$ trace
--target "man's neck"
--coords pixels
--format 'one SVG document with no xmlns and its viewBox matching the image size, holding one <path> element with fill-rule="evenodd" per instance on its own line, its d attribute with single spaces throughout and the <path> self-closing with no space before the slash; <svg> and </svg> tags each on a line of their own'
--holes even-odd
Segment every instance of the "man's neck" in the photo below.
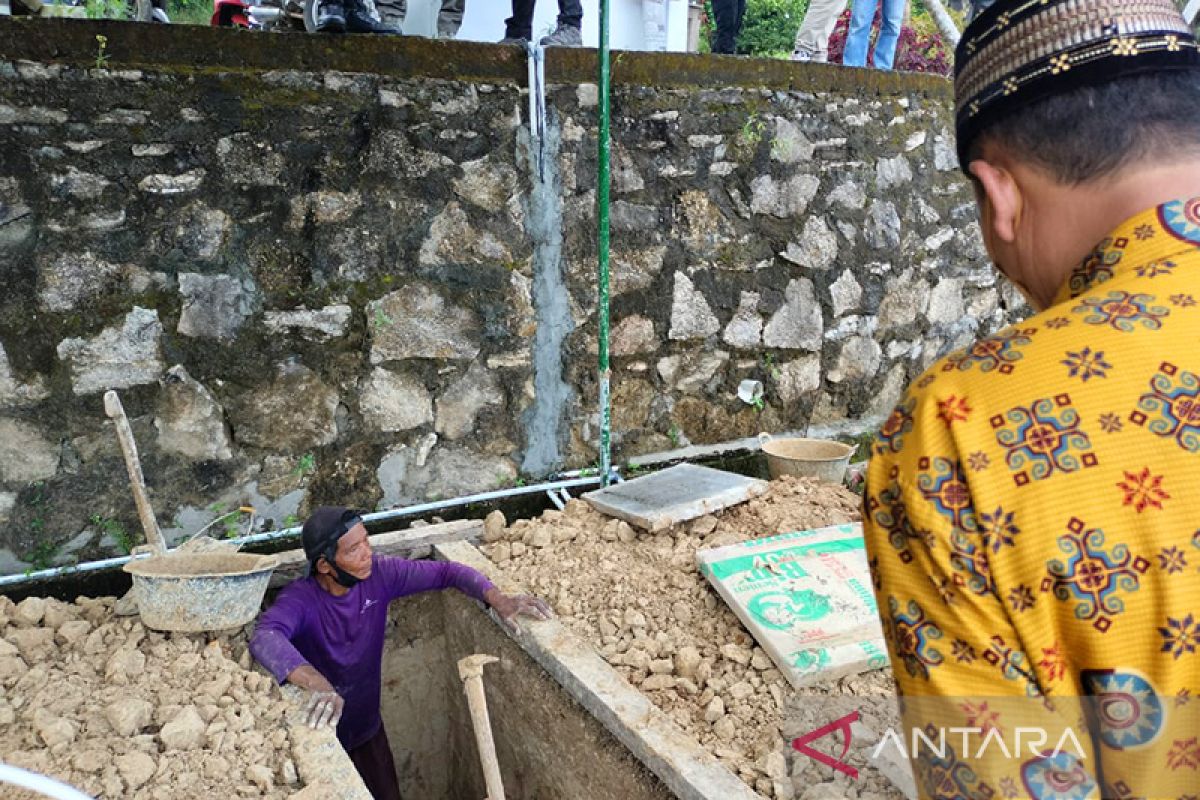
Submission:
<svg viewBox="0 0 1200 800">
<path fill-rule="evenodd" d="M 338 582 L 327 573 L 321 572 L 316 575 L 317 584 L 328 593 L 336 597 L 340 597 L 345 595 L 351 590 Z"/>
<path fill-rule="evenodd" d="M 1054 220 L 1057 226 L 1072 233 L 1068 239 L 1058 239 L 1058 248 L 1039 252 L 1039 268 L 1047 270 L 1033 298 L 1041 308 L 1048 307 L 1058 290 L 1092 249 L 1121 224 L 1140 213 L 1172 200 L 1200 196 L 1200 159 L 1193 158 L 1176 163 L 1142 163 L 1125 168 L 1115 175 L 1078 185 L 1066 185 L 1050 182 L 1043 184 L 1044 190 L 1031 206 L 1032 210 Z"/>
<path fill-rule="evenodd" d="M 1200 196 L 1200 159 L 1193 158 L 1179 163 L 1163 163 L 1130 167 L 1109 181 L 1098 182 L 1098 191 L 1084 199 L 1085 207 L 1090 206 L 1098 221 L 1104 228 L 1097 240 L 1130 218 L 1146 210 L 1173 200 Z"/>
</svg>

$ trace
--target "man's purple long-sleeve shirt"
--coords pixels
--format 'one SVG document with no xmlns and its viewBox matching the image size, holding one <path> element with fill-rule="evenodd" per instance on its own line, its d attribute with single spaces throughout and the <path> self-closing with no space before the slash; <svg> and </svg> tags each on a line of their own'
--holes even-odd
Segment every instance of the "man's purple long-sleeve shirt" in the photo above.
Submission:
<svg viewBox="0 0 1200 800">
<path fill-rule="evenodd" d="M 375 554 L 370 576 L 350 589 L 348 593 L 338 598 L 323 589 L 312 576 L 294 582 L 281 591 L 272 607 L 260 617 L 249 646 L 253 655 L 281 684 L 298 666 L 311 665 L 331 683 L 346 704 L 336 734 L 347 752 L 369 740 L 380 728 L 381 664 L 389 601 L 416 593 L 453 587 L 480 601 L 493 585 L 483 574 L 467 566 L 451 562 L 415 561 Z"/>
</svg>

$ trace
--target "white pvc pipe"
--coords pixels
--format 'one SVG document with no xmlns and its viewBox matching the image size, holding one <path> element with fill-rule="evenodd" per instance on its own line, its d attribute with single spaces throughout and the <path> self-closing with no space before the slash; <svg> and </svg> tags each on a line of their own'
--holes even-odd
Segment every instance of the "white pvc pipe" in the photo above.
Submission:
<svg viewBox="0 0 1200 800">
<path fill-rule="evenodd" d="M 10 765 L 0 763 L 0 783 L 8 783 L 59 800 L 93 800 L 95 799 L 66 784 L 51 778 Z"/>
<path fill-rule="evenodd" d="M 581 488 L 587 486 L 599 486 L 600 478 L 596 476 L 578 478 L 491 491 L 447 500 L 431 502 L 363 515 L 364 521 L 370 523 L 426 514 L 457 507 L 560 489 Z M 147 555 L 122 556 L 81 564 L 0 576 L 0 588 L 24 584 L 67 575 L 103 570 L 121 566 L 136 558 L 147 557 Z M 302 530 L 299 525 L 280 530 L 247 535 L 224 541 L 238 545 L 254 544 L 284 540 L 299 536 Z"/>
</svg>

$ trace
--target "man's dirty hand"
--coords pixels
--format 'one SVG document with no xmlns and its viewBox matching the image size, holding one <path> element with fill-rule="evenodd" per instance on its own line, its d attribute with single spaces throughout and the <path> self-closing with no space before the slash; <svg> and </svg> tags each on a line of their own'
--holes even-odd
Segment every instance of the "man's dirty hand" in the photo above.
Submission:
<svg viewBox="0 0 1200 800">
<path fill-rule="evenodd" d="M 310 727 L 316 729 L 328 725 L 335 728 L 340 720 L 344 704 L 344 699 L 333 690 L 327 691 L 311 691 L 304 712 L 304 721 Z"/>
<path fill-rule="evenodd" d="M 539 598 L 529 595 L 507 595 L 493 588 L 486 593 L 485 598 L 503 625 L 515 634 L 519 631 L 516 619 L 520 616 L 525 616 L 539 620 L 549 620 L 553 615 L 552 611 L 548 604 Z"/>
</svg>

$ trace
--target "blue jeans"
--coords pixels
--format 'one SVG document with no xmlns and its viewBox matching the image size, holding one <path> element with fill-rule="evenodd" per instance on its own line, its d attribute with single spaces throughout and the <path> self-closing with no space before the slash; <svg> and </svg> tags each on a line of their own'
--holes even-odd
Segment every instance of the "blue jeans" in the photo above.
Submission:
<svg viewBox="0 0 1200 800">
<path fill-rule="evenodd" d="M 893 66 L 896 49 L 907 0 L 854 0 L 850 24 L 843 57 L 843 65 L 861 67 L 866 65 L 868 48 L 872 25 L 877 8 L 882 2 L 883 12 L 881 29 L 874 48 L 874 65 L 877 69 L 890 70 Z"/>
</svg>

